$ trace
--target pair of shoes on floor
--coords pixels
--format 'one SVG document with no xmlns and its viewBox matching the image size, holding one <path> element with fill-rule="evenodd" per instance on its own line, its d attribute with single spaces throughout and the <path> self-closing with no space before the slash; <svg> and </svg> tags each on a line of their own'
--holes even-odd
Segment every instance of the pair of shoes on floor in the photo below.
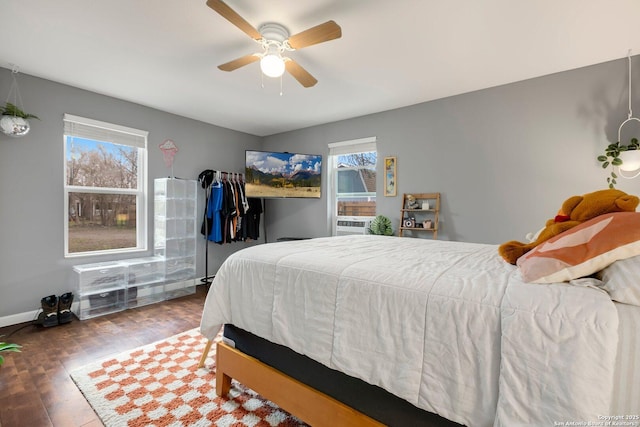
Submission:
<svg viewBox="0 0 640 427">
<path fill-rule="evenodd" d="M 73 316 L 71 311 L 71 307 L 73 300 L 73 293 L 68 292 L 57 297 L 53 295 L 48 296 L 41 299 L 41 303 L 42 311 L 39 315 L 36 324 L 42 325 L 44 327 L 50 327 L 71 322 Z"/>
</svg>

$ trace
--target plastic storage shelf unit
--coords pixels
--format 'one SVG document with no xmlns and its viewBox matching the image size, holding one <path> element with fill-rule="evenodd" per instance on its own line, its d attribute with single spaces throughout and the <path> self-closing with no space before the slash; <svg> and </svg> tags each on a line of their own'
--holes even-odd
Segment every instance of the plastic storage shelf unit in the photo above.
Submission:
<svg viewBox="0 0 640 427">
<path fill-rule="evenodd" d="M 74 266 L 76 298 L 71 310 L 82 320 L 123 310 L 195 293 L 197 226 L 197 181 L 171 178 L 154 179 L 154 257 L 149 257 Z"/>
<path fill-rule="evenodd" d="M 122 261 L 128 266 L 127 283 L 126 304 L 127 308 L 137 307 L 162 301 L 165 299 L 164 284 L 164 258 L 160 257 L 147 257 L 145 258 L 139 258 Z"/>
<path fill-rule="evenodd" d="M 104 262 L 74 266 L 76 298 L 72 306 L 72 310 L 78 318 L 82 320 L 123 310 L 126 308 L 127 275 L 127 265 L 120 262 Z"/>
<path fill-rule="evenodd" d="M 154 179 L 154 255 L 163 257 L 165 261 L 165 298 L 169 299 L 195 293 L 197 226 L 197 181 L 168 178 Z"/>
</svg>

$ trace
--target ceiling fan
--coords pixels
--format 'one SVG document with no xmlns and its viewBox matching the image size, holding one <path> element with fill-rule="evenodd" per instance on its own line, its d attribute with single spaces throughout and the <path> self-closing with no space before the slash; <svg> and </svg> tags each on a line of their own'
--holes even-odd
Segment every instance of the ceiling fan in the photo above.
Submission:
<svg viewBox="0 0 640 427">
<path fill-rule="evenodd" d="M 291 58 L 283 56 L 284 53 L 339 38 L 341 37 L 341 27 L 331 20 L 291 36 L 282 25 L 271 23 L 262 25 L 259 30 L 255 28 L 225 3 L 221 0 L 207 0 L 207 5 L 261 45 L 262 52 L 247 55 L 217 66 L 220 70 L 231 71 L 260 60 L 262 73 L 270 77 L 279 77 L 286 71 L 290 74 L 303 86 L 308 88 L 314 86 L 318 81 L 301 66 Z"/>
</svg>

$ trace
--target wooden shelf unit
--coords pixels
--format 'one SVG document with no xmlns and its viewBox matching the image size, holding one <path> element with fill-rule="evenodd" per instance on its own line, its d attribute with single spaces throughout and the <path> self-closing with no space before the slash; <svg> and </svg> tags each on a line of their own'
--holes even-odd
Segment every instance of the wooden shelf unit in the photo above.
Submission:
<svg viewBox="0 0 640 427">
<path fill-rule="evenodd" d="M 399 236 L 404 237 L 406 231 L 415 232 L 431 232 L 433 239 L 437 239 L 437 235 L 439 222 L 440 200 L 440 193 L 403 193 L 401 212 L 401 223 L 399 229 Z M 413 196 L 420 208 L 414 209 L 409 209 L 408 196 Z M 422 225 L 426 220 L 431 220 L 431 226 L 426 228 Z M 428 209 L 421 209 L 423 202 L 430 204 Z M 411 220 L 412 217 L 414 221 L 414 226 L 408 226 L 407 220 Z"/>
</svg>

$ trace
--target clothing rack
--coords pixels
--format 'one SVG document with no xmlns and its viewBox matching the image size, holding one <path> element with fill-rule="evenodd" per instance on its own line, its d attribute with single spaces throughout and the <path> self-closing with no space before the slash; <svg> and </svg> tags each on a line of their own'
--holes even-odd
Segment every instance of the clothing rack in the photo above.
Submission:
<svg viewBox="0 0 640 427">
<path fill-rule="evenodd" d="M 209 234 L 207 218 L 207 214 L 212 182 L 218 182 L 221 180 L 229 179 L 233 181 L 239 180 L 240 182 L 244 182 L 244 174 L 240 173 L 222 171 L 209 169 L 202 172 L 199 176 L 199 180 L 203 189 L 205 190 L 205 205 L 203 221 L 205 234 L 204 233 L 205 243 L 205 273 L 204 277 L 200 279 L 200 282 L 209 286 L 216 275 L 210 276 L 208 274 L 208 251 L 209 243 L 208 236 Z"/>
</svg>

